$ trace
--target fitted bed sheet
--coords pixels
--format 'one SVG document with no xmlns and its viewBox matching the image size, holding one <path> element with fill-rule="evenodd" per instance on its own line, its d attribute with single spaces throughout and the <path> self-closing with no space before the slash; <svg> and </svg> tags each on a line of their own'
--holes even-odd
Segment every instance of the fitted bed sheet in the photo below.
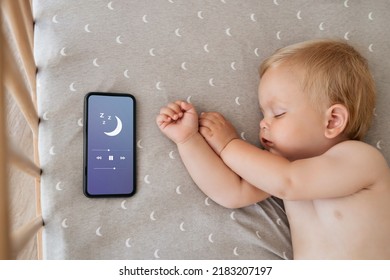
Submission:
<svg viewBox="0 0 390 280">
<path fill-rule="evenodd" d="M 281 202 L 274 198 L 240 209 L 226 209 L 216 204 L 198 189 L 184 168 L 174 144 L 162 135 L 155 124 L 155 117 L 161 106 L 178 99 L 193 103 L 199 111 L 220 111 L 233 122 L 243 139 L 259 146 L 258 125 L 261 115 L 257 103 L 258 67 L 262 60 L 278 48 L 303 40 L 326 37 L 337 38 L 351 42 L 368 60 L 378 86 L 378 103 L 373 126 L 366 141 L 380 149 L 388 161 L 390 157 L 389 109 L 390 105 L 389 86 L 390 6 L 389 1 L 299 1 L 267 0 L 234 1 L 230 0 L 200 1 L 167 0 L 141 1 L 51 1 L 33 0 L 35 24 L 35 57 L 38 69 L 37 78 L 38 108 L 41 119 L 39 127 L 39 154 L 43 172 L 41 181 L 43 218 L 45 222 L 43 233 L 43 250 L 45 259 L 292 259 L 292 249 L 287 218 Z M 90 199 L 83 195 L 82 184 L 83 138 L 83 97 L 91 91 L 131 93 L 137 100 L 137 193 L 131 198 Z"/>
</svg>

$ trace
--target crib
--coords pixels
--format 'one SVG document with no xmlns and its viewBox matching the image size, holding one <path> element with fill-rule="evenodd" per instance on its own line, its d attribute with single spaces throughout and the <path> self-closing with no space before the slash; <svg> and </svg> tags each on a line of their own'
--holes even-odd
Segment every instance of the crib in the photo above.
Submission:
<svg viewBox="0 0 390 280">
<path fill-rule="evenodd" d="M 348 41 L 367 58 L 377 85 L 378 95 L 373 125 L 365 141 L 378 149 L 390 161 L 390 82 L 390 62 L 387 58 L 390 52 L 390 2 L 385 0 L 371 1 L 303 1 L 264 0 L 238 1 L 227 0 L 203 1 L 163 0 L 151 1 L 83 1 L 1 0 L 1 18 L 2 22 L 0 68 L 1 91 L 0 98 L 0 259 L 16 259 L 30 239 L 36 238 L 37 259 L 292 259 L 292 251 L 288 222 L 281 200 L 272 198 L 241 209 L 226 209 L 216 204 L 199 190 L 188 175 L 173 144 L 161 135 L 153 121 L 160 107 L 173 100 L 182 99 L 195 104 L 199 111 L 220 111 L 231 120 L 244 140 L 259 145 L 257 133 L 260 113 L 257 103 L 258 66 L 262 60 L 276 49 L 296 42 L 314 38 L 329 37 Z M 84 197 L 82 189 L 83 126 L 83 99 L 87 92 L 130 92 L 137 100 L 137 191 L 134 197 L 94 199 Z M 9 179 L 9 169 L 15 169 L 32 177 L 34 181 L 27 189 L 35 188 L 35 217 L 18 229 L 11 227 L 9 191 L 18 183 Z M 31 131 L 33 155 L 24 154 L 12 145 L 12 127 L 7 127 L 7 112 L 6 99 L 12 95 Z"/>
<path fill-rule="evenodd" d="M 1 34 L 1 120 L 1 169 L 0 173 L 1 181 L 1 212 L 0 225 L 1 223 L 0 251 L 1 259 L 9 259 L 16 258 L 18 254 L 32 237 L 37 235 L 37 248 L 41 248 L 39 229 L 42 227 L 43 223 L 40 207 L 40 178 L 41 170 L 39 166 L 38 152 L 37 147 L 38 127 L 39 119 L 36 108 L 36 90 L 35 77 L 36 69 L 33 54 L 33 21 L 30 1 L 1 1 L 1 17 L 6 16 L 7 27 L 8 27 L 13 36 L 17 53 L 20 54 L 21 64 L 15 59 L 9 42 L 10 34 L 5 35 L 3 27 Z M 9 170 L 7 170 L 7 164 L 12 164 L 22 172 L 26 173 L 35 179 L 35 186 L 25 186 L 25 188 L 35 188 L 36 217 L 10 234 L 10 222 L 8 183 Z M 6 136 L 6 115 L 5 96 L 6 92 L 12 95 L 14 99 L 21 111 L 32 133 L 32 141 L 31 145 L 34 152 L 32 160 L 30 155 L 25 155 L 12 148 Z M 40 249 L 37 256 L 40 258 Z"/>
</svg>

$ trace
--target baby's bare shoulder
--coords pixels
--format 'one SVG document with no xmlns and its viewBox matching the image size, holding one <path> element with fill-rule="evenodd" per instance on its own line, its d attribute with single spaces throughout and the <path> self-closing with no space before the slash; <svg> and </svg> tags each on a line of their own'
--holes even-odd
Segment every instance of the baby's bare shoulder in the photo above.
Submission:
<svg viewBox="0 0 390 280">
<path fill-rule="evenodd" d="M 372 175 L 374 175 L 374 172 L 381 176 L 386 175 L 386 177 L 390 177 L 390 170 L 388 164 L 386 160 L 379 150 L 372 146 L 364 142 L 360 141 L 348 140 L 350 141 L 345 141 L 338 144 L 333 147 L 328 151 L 329 155 L 337 157 L 341 160 L 345 160 L 354 163 L 353 165 L 357 165 L 361 167 L 367 167 L 366 172 L 373 172 Z"/>
<path fill-rule="evenodd" d="M 368 162 L 372 163 L 372 161 L 376 161 L 380 164 L 384 164 L 387 165 L 386 161 L 382 154 L 374 147 L 364 142 L 360 141 L 352 140 L 347 140 L 349 141 L 344 141 L 332 147 L 327 153 L 334 155 L 338 155 L 341 157 L 348 157 L 355 160 L 355 159 L 364 160 L 368 161 Z"/>
</svg>

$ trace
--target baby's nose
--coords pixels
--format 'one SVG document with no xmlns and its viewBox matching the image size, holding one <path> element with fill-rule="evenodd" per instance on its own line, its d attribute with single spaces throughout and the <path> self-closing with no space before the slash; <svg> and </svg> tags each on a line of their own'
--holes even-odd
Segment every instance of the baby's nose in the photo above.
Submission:
<svg viewBox="0 0 390 280">
<path fill-rule="evenodd" d="M 268 129 L 269 128 L 269 124 L 268 123 L 265 119 L 264 117 L 260 122 L 260 129 Z"/>
</svg>

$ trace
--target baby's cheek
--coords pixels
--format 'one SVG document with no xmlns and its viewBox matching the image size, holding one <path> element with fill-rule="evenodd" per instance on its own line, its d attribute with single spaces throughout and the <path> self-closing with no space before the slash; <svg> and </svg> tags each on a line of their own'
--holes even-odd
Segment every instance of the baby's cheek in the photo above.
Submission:
<svg viewBox="0 0 390 280">
<path fill-rule="evenodd" d="M 283 127 L 278 127 L 278 129 L 274 131 L 273 137 L 274 143 L 282 149 L 287 151 L 291 149 L 295 149 L 299 147 L 300 145 L 301 139 L 300 141 L 301 132 L 293 126 L 287 126 Z"/>
<path fill-rule="evenodd" d="M 283 143 L 288 142 L 292 140 L 293 137 L 294 139 L 295 130 L 293 127 L 286 125 L 278 125 L 280 126 L 276 126 L 272 127 L 272 134 L 275 141 L 281 142 Z"/>
</svg>

